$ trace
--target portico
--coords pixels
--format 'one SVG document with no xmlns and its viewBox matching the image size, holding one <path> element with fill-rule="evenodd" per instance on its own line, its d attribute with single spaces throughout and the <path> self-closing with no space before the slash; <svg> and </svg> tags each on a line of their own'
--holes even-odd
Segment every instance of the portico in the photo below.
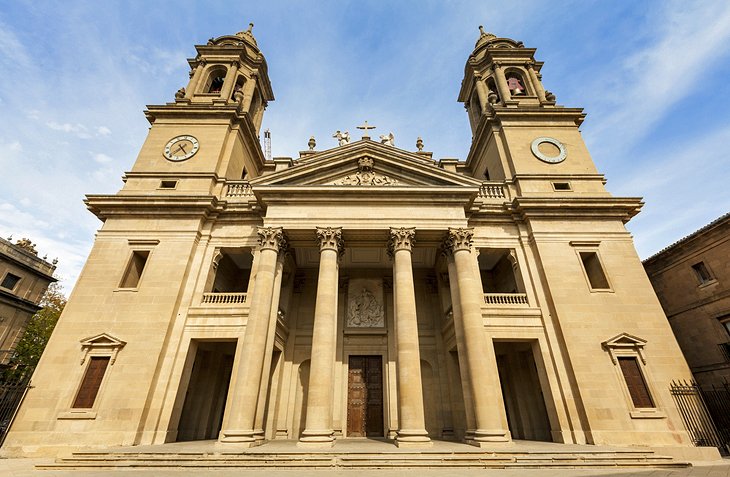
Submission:
<svg viewBox="0 0 730 477">
<path fill-rule="evenodd" d="M 478 280 L 470 238 L 473 232 L 466 228 L 422 231 L 425 247 L 415 248 L 420 233 L 416 227 L 395 227 L 370 231 L 368 240 L 361 231 L 348 231 L 340 227 L 315 227 L 308 242 L 302 229 L 287 230 L 279 227 L 258 227 L 259 245 L 255 253 L 256 278 L 249 314 L 252 346 L 244 337 L 244 348 L 250 351 L 236 357 L 234 382 L 243 384 L 230 389 L 220 441 L 252 446 L 261 442 L 257 435 L 262 434 L 261 409 L 273 402 L 250 405 L 241 412 L 241 403 L 253 396 L 266 397 L 269 393 L 263 362 L 274 352 L 266 335 L 275 316 L 270 310 L 280 308 L 273 300 L 281 296 L 284 255 L 293 253 L 304 270 L 293 273 L 301 280 L 300 287 L 314 290 L 311 344 L 288 354 L 311 353 L 307 362 L 307 379 L 298 378 L 306 399 L 294 400 L 301 407 L 292 410 L 302 425 L 286 429 L 286 438 L 298 438 L 302 447 L 331 446 L 335 439 L 357 433 L 352 422 L 367 421 L 380 415 L 380 437 L 393 437 L 397 446 L 422 447 L 431 445 L 431 436 L 441 438 L 444 418 L 447 413 L 428 391 L 437 391 L 443 359 L 433 356 L 443 351 L 443 342 L 428 332 L 436 328 L 428 325 L 435 317 L 425 303 L 417 304 L 415 279 L 421 296 L 425 287 L 435 287 L 437 263 L 452 268 L 453 291 L 474 289 Z M 502 405 L 489 407 L 465 385 L 465 404 L 457 406 L 482 419 L 460 433 L 473 445 L 489 441 L 510 441 Z M 463 369 L 468 373 L 488 373 L 493 380 L 477 379 L 477 389 L 493 387 L 498 376 L 495 359 L 485 362 L 482 351 L 488 340 L 483 333 L 472 342 L 456 341 L 454 352 L 463 357 Z M 367 375 L 376 375 L 383 382 L 364 384 L 370 391 L 363 404 L 364 415 L 357 415 L 358 400 L 352 391 L 353 357 L 378 357 L 375 370 L 371 362 Z M 478 302 L 463 304 L 464 299 L 454 292 L 449 298 L 456 310 L 470 310 L 472 322 L 481 320 L 481 308 Z M 320 245 L 316 277 L 306 264 L 316 258 L 314 245 Z M 455 249 L 465 255 L 458 270 L 453 259 Z M 463 313 L 454 313 L 454 326 L 463 329 Z M 431 360 L 422 360 L 420 341 L 425 341 L 426 355 Z M 351 235 L 357 247 L 348 248 L 345 241 Z M 426 407 L 430 410 L 430 433 L 426 424 Z M 466 401 L 483 405 L 479 413 Z M 429 389 L 425 389 L 422 374 L 425 368 Z M 500 399 L 499 392 L 492 392 L 492 400 Z M 307 278 L 317 285 L 304 287 Z M 463 376 L 454 376 L 457 381 L 468 382 Z M 286 426 L 276 425 L 280 435 Z M 469 355 L 469 345 L 478 350 Z M 290 344 L 298 348 L 296 337 Z M 381 395 L 371 395 L 374 387 Z M 256 322 L 261 315 L 270 318 Z"/>
</svg>

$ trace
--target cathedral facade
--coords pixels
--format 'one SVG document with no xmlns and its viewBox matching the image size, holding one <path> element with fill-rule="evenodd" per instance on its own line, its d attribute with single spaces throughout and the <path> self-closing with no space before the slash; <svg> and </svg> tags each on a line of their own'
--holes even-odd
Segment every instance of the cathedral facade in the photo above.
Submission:
<svg viewBox="0 0 730 477">
<path fill-rule="evenodd" d="M 117 195 L 87 195 L 87 206 L 104 223 L 3 447 L 26 454 L 52 454 L 71 448 L 149 444 L 210 439 L 245 447 L 279 439 L 296 440 L 301 447 L 332 447 L 339 438 L 390 438 L 396 446 L 428 447 L 434 439 L 462 441 L 482 448 L 518 439 L 583 444 L 687 446 L 691 444 L 669 390 L 670 381 L 691 376 L 625 227 L 642 205 L 639 198 L 611 197 L 581 138 L 582 109 L 560 106 L 543 84 L 534 48 L 483 31 L 467 60 L 458 100 L 465 104 L 474 139 L 466 161 L 433 159 L 419 140 L 415 152 L 394 147 L 392 136 L 374 140 L 366 122 L 359 139 L 340 133 L 338 147 L 318 151 L 314 142 L 296 158 L 266 159 L 258 139 L 265 107 L 274 97 L 265 62 L 250 29 L 196 46 L 189 83 L 169 104 L 149 106 L 145 113 L 152 127 L 139 155 Z"/>
</svg>

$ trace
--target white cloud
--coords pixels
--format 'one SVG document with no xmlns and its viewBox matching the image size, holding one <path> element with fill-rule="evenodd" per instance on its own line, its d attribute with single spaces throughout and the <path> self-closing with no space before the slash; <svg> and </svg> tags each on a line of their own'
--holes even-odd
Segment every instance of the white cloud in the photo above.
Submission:
<svg viewBox="0 0 730 477">
<path fill-rule="evenodd" d="M 113 158 L 105 154 L 101 153 L 96 153 L 98 154 L 93 154 L 93 160 L 97 162 L 97 163 L 104 164 L 109 163 L 113 161 Z"/>
<path fill-rule="evenodd" d="M 101 126 L 96 128 L 97 134 L 101 136 L 106 136 L 111 134 L 111 130 L 107 127 L 105 126 Z"/>
<path fill-rule="evenodd" d="M 717 2 L 710 8 L 698 8 L 691 2 L 664 2 L 664 11 L 651 16 L 654 22 L 648 29 L 653 33 L 653 40 L 643 41 L 643 47 L 626 58 L 615 70 L 603 73 L 611 74 L 612 80 L 607 89 L 608 78 L 602 75 L 590 89 L 601 92 L 599 102 L 605 114 L 598 110 L 597 115 L 602 118 L 599 123 L 592 126 L 589 135 L 602 138 L 602 144 L 610 144 L 613 154 L 629 148 L 663 118 L 672 107 L 702 86 L 702 79 L 708 70 L 720 65 L 723 57 L 728 55 L 727 45 L 730 40 L 730 3 Z"/>
<path fill-rule="evenodd" d="M 82 139 L 87 139 L 91 137 L 88 131 L 88 128 L 82 124 L 76 123 L 77 124 L 65 123 L 59 123 L 55 121 L 48 121 L 46 124 L 49 128 L 54 130 L 73 134 L 78 137 Z"/>
</svg>

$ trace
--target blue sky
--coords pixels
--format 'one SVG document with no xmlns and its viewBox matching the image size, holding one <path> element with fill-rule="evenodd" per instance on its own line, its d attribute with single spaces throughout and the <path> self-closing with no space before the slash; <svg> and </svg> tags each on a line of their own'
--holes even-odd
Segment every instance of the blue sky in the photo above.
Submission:
<svg viewBox="0 0 730 477">
<path fill-rule="evenodd" d="M 466 59 L 474 47 L 480 24 L 497 35 L 513 38 L 538 49 L 537 59 L 545 62 L 542 81 L 563 106 L 584 107 L 589 116 L 581 129 L 599 170 L 605 174 L 613 195 L 645 197 L 645 209 L 628 224 L 642 259 L 730 210 L 730 116 L 727 112 L 730 105 L 730 3 L 679 1 L 580 1 L 550 2 L 324 1 L 192 2 L 178 1 L 34 1 L 0 0 L 0 191 L 0 236 L 31 237 L 42 256 L 59 257 L 59 274 L 68 293 L 86 260 L 100 222 L 84 208 L 83 197 L 89 193 L 116 193 L 123 173 L 131 168 L 149 127 L 142 113 L 145 105 L 167 103 L 188 78 L 187 58 L 195 55 L 194 44 L 203 44 L 211 37 L 234 33 L 255 22 L 254 34 L 267 60 L 276 100 L 269 105 L 262 127 L 271 129 L 273 156 L 297 156 L 313 134 L 320 150 L 334 146 L 333 130 L 354 130 L 365 119 L 377 126 L 374 135 L 394 131 L 397 146 L 412 150 L 419 135 L 435 157 L 467 157 L 471 136 L 464 107 L 456 101 Z"/>
</svg>

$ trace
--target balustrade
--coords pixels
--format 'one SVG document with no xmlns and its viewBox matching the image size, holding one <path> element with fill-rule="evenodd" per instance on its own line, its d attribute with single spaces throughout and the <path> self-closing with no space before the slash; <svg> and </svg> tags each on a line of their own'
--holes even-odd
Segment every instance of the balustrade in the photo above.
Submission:
<svg viewBox="0 0 730 477">
<path fill-rule="evenodd" d="M 212 293 L 203 293 L 202 304 L 217 305 L 242 304 L 246 303 L 247 294 L 244 292 L 213 293 Z"/>
<path fill-rule="evenodd" d="M 528 305 L 527 295 L 524 293 L 484 293 L 484 301 L 486 305 L 511 306 Z"/>
<path fill-rule="evenodd" d="M 248 181 L 242 181 L 238 182 L 227 182 L 227 188 L 226 197 L 240 197 L 253 196 L 252 188 Z"/>
</svg>

